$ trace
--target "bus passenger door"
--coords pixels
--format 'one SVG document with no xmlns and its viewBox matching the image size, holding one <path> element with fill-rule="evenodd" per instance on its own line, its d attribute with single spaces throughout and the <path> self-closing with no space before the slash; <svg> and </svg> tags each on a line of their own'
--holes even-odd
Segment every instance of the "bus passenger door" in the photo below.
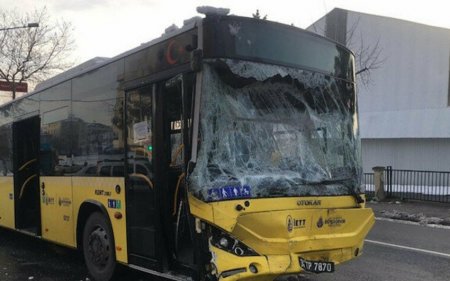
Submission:
<svg viewBox="0 0 450 281">
<path fill-rule="evenodd" d="M 40 118 L 37 116 L 13 123 L 13 150 L 14 190 L 15 212 L 15 224 L 17 229 L 23 230 L 32 233 L 36 235 L 40 235 L 40 211 L 39 166 Z"/>
<path fill-rule="evenodd" d="M 188 271 L 194 266 L 194 252 L 189 223 L 188 208 L 184 182 L 185 182 L 185 169 L 186 163 L 185 159 L 189 159 L 189 131 L 191 103 L 194 86 L 195 73 L 183 73 L 164 81 L 160 85 L 160 94 L 163 98 L 162 102 L 163 106 L 157 106 L 163 110 L 163 118 L 161 123 L 163 126 L 160 130 L 163 137 L 162 141 L 164 150 L 162 162 L 163 171 L 162 188 L 165 192 L 162 195 L 162 200 L 165 204 L 162 209 L 164 210 L 163 219 L 167 235 L 167 248 L 173 258 L 174 268 L 184 271 Z"/>
<path fill-rule="evenodd" d="M 161 247 L 162 243 L 161 229 L 159 217 L 159 204 L 157 188 L 154 175 L 153 142 L 154 137 L 152 133 L 153 125 L 153 97 L 155 89 L 153 84 L 133 90 L 126 93 L 125 112 L 126 128 L 127 166 L 126 199 L 127 221 L 128 258 L 130 264 L 146 268 L 157 270 L 161 270 L 162 252 Z"/>
</svg>

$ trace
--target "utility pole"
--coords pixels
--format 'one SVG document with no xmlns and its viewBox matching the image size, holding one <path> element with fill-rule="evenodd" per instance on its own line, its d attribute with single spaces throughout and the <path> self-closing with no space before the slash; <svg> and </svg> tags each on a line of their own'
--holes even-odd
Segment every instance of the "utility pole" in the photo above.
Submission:
<svg viewBox="0 0 450 281">
<path fill-rule="evenodd" d="M 28 23 L 27 25 L 21 26 L 12 27 L 0 28 L 0 31 L 4 31 L 16 29 L 27 28 L 39 27 L 39 23 Z"/>
</svg>

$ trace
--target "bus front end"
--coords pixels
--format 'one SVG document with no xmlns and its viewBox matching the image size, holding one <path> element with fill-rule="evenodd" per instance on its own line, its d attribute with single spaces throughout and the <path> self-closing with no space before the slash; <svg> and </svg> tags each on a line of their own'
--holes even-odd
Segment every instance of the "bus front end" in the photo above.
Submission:
<svg viewBox="0 0 450 281">
<path fill-rule="evenodd" d="M 202 24 L 203 58 L 197 86 L 194 125 L 193 168 L 188 178 L 190 212 L 195 218 L 197 235 L 204 240 L 205 274 L 212 280 L 272 280 L 280 276 L 303 272 L 329 273 L 334 271 L 336 265 L 356 257 L 362 253 L 364 239 L 374 222 L 373 210 L 365 208 L 364 197 L 361 187 L 361 161 L 354 76 L 354 58 L 350 51 L 334 42 L 296 28 L 266 21 L 217 15 L 205 17 Z"/>
</svg>

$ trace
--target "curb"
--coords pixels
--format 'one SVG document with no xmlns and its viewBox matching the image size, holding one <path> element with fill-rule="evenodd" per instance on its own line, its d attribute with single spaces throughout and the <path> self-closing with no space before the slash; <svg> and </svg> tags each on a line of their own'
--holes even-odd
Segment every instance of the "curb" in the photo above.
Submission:
<svg viewBox="0 0 450 281">
<path fill-rule="evenodd" d="M 391 222 L 404 224 L 411 225 L 421 226 L 435 228 L 441 229 L 445 229 L 450 230 L 450 226 L 443 225 L 437 224 L 427 224 L 416 222 L 411 221 L 394 219 L 381 217 L 376 217 L 375 219 L 379 221 L 386 221 Z"/>
</svg>

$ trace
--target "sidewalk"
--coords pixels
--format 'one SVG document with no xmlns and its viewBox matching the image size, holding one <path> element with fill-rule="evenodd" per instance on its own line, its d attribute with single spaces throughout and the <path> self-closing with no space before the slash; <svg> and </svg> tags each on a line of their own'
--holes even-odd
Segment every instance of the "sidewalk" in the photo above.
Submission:
<svg viewBox="0 0 450 281">
<path fill-rule="evenodd" d="M 418 201 L 387 200 L 382 202 L 372 201 L 367 202 L 367 207 L 372 208 L 376 217 L 380 217 L 417 222 L 423 224 L 434 224 L 450 226 L 450 203 L 442 203 Z"/>
</svg>

